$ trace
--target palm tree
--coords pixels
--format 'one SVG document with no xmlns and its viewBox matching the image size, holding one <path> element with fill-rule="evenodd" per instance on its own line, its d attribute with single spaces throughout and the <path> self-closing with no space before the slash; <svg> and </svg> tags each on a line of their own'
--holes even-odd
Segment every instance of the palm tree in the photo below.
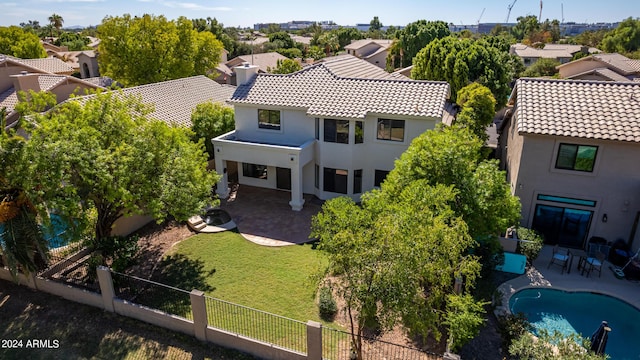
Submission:
<svg viewBox="0 0 640 360">
<path fill-rule="evenodd" d="M 56 29 L 58 34 L 60 33 L 60 30 L 64 22 L 64 19 L 60 15 L 53 13 L 48 19 L 50 23 L 51 26 Z"/>
</svg>

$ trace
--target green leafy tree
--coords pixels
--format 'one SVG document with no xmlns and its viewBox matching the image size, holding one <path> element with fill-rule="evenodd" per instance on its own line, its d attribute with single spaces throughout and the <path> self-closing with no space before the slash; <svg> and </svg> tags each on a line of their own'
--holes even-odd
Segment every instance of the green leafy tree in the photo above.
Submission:
<svg viewBox="0 0 640 360">
<path fill-rule="evenodd" d="M 135 214 L 148 214 L 160 222 L 169 215 L 183 221 L 213 201 L 210 196 L 211 187 L 218 177 L 206 170 L 206 157 L 202 142 L 192 143 L 190 130 L 146 118 L 149 110 L 138 98 L 114 92 L 94 94 L 77 101 L 68 101 L 46 113 L 32 115 L 25 127 L 30 134 L 29 140 L 25 143 L 21 160 L 16 162 L 20 175 L 20 185 L 41 215 L 53 210 L 64 219 L 69 219 L 69 231 L 75 234 L 91 234 L 98 242 L 110 236 L 114 223 L 120 218 Z"/>
<path fill-rule="evenodd" d="M 19 24 L 24 30 L 32 30 L 36 31 L 40 29 L 41 27 L 39 21 L 35 20 L 28 20 L 28 23 L 22 22 Z"/>
<path fill-rule="evenodd" d="M 522 76 L 527 77 L 548 77 L 555 76 L 559 71 L 555 68 L 560 65 L 561 65 L 559 61 L 555 59 L 547 58 L 540 58 L 533 64 L 526 69 L 522 74 Z"/>
<path fill-rule="evenodd" d="M 573 37 L 574 38 L 569 39 L 570 43 L 583 45 L 592 47 L 601 48 L 601 44 L 604 38 L 611 30 L 602 29 L 601 30 L 591 31 L 586 31 Z"/>
<path fill-rule="evenodd" d="M 290 35 L 286 32 L 282 31 L 278 31 L 280 32 L 276 32 L 269 34 L 269 42 L 273 43 L 278 42 L 278 48 L 293 48 L 295 45 L 293 40 Z"/>
<path fill-rule="evenodd" d="M 302 66 L 296 61 L 292 59 L 283 59 L 281 60 L 277 60 L 277 66 L 274 68 L 267 68 L 268 72 L 275 74 L 287 74 L 295 72 L 301 70 Z"/>
<path fill-rule="evenodd" d="M 155 16 L 146 14 L 141 17 L 136 17 L 126 14 L 121 17 L 107 16 L 98 27 L 98 34 L 101 40 L 99 47 L 100 55 L 98 59 L 102 74 L 113 78 L 127 86 L 132 86 L 163 81 L 197 75 L 203 75 L 218 65 L 223 45 L 211 32 L 199 32 L 194 29 L 191 21 L 183 17 L 171 22 L 163 16 Z"/>
<path fill-rule="evenodd" d="M 321 212 L 312 219 L 312 236 L 320 239 L 320 249 L 328 254 L 329 260 L 328 273 L 338 276 L 340 280 L 333 284 L 337 294 L 346 302 L 346 312 L 352 336 L 351 341 L 358 358 L 362 359 L 362 333 L 368 328 L 388 330 L 401 320 L 416 335 L 426 336 L 432 332 L 438 338 L 447 299 L 446 294 L 451 293 L 455 277 L 463 276 L 468 280 L 467 285 L 473 284 L 480 266 L 476 258 L 465 254 L 465 250 L 472 246 L 474 242 L 468 235 L 466 225 L 462 219 L 454 214 L 449 205 L 455 199 L 455 192 L 452 188 L 440 185 L 431 186 L 422 181 L 416 181 L 403 189 L 396 202 L 389 203 L 376 191 L 363 198 L 362 206 L 358 206 L 350 198 L 342 197 L 326 201 Z"/>
<path fill-rule="evenodd" d="M 551 360 L 555 359 L 572 360 L 604 360 L 608 358 L 606 355 L 597 355 L 589 350 L 589 340 L 573 334 L 567 337 L 556 331 L 552 335 L 543 330 L 536 339 L 532 334 L 526 333 L 512 343 L 509 348 L 509 354 L 523 360 Z"/>
<path fill-rule="evenodd" d="M 282 55 L 287 57 L 290 59 L 302 58 L 303 54 L 303 53 L 300 49 L 296 48 L 284 49 L 286 48 L 280 48 L 275 51 Z"/>
<path fill-rule="evenodd" d="M 415 56 L 417 55 L 419 51 L 429 44 L 431 41 L 449 36 L 451 34 L 448 27 L 448 24 L 442 21 L 433 21 L 419 20 L 409 24 L 404 28 L 396 32 L 398 44 L 389 51 L 387 63 L 393 63 L 395 67 L 406 67 L 411 65 Z"/>
<path fill-rule="evenodd" d="M 323 58 L 326 57 L 326 53 L 325 53 L 324 49 L 318 46 L 310 46 L 307 52 L 307 57 L 313 58 L 314 60 L 318 60 Z"/>
<path fill-rule="evenodd" d="M 10 55 L 15 57 L 28 59 L 37 58 L 45 58 L 47 54 L 37 35 L 32 32 L 23 29 L 17 26 L 10 26 L 8 27 L 0 27 L 0 54 Z"/>
<path fill-rule="evenodd" d="M 56 40 L 54 43 L 57 46 L 67 46 L 70 51 L 78 51 L 87 49 L 91 49 L 87 46 L 90 42 L 89 38 L 85 37 L 78 33 L 68 32 L 63 32 Z"/>
<path fill-rule="evenodd" d="M 486 87 L 477 83 L 473 83 L 459 90 L 457 97 L 457 103 L 460 107 L 460 110 L 456 117 L 455 125 L 467 128 L 485 142 L 488 138 L 486 132 L 486 128 L 492 123 L 495 115 L 495 99 L 490 90 Z"/>
<path fill-rule="evenodd" d="M 48 17 L 48 20 L 51 26 L 51 27 L 56 29 L 57 34 L 59 34 L 61 29 L 64 22 L 64 19 L 60 15 L 53 13 L 52 15 Z M 52 33 L 51 36 L 53 36 Z"/>
<path fill-rule="evenodd" d="M 465 344 L 479 334 L 480 327 L 484 322 L 484 317 L 485 311 L 483 306 L 489 304 L 489 302 L 478 302 L 469 294 L 462 295 L 454 294 L 447 295 L 447 309 L 444 322 L 449 328 L 449 332 L 448 347 L 453 351 L 457 351 Z"/>
<path fill-rule="evenodd" d="M 511 91 L 510 83 L 514 75 L 514 69 L 512 65 L 512 57 L 507 53 L 499 50 L 485 40 L 460 39 L 452 36 L 434 40 L 419 52 L 414 59 L 411 78 L 421 80 L 433 80 L 448 81 L 451 87 L 452 98 L 455 102 L 459 90 L 473 82 L 477 82 L 489 88 L 496 99 L 496 110 L 504 106 Z"/>
<path fill-rule="evenodd" d="M 522 41 L 527 38 L 529 38 L 532 34 L 540 31 L 541 27 L 537 17 L 534 15 L 524 16 L 518 17 L 516 25 L 511 28 L 511 33 L 517 41 Z"/>
<path fill-rule="evenodd" d="M 640 19 L 634 19 L 630 17 L 620 23 L 617 28 L 607 33 L 602 40 L 602 49 L 606 52 L 616 52 L 624 54 L 636 51 L 640 49 Z"/>
<path fill-rule="evenodd" d="M 359 40 L 364 38 L 364 34 L 356 28 L 349 28 L 341 27 L 337 29 L 331 31 L 336 34 L 340 49 L 344 49 L 345 46 L 350 44 L 354 40 Z"/>
<path fill-rule="evenodd" d="M 336 34 L 332 32 L 326 32 L 321 35 L 317 41 L 317 45 L 323 48 L 327 57 L 331 55 L 340 50 L 340 44 L 338 38 Z"/>
<path fill-rule="evenodd" d="M 504 172 L 499 170 L 497 160 L 482 160 L 481 151 L 483 142 L 468 129 L 453 127 L 444 127 L 432 131 L 428 131 L 418 136 L 396 162 L 394 170 L 389 173 L 381 188 L 388 201 L 402 192 L 402 189 L 415 180 L 423 179 L 430 185 L 442 184 L 455 187 L 457 199 L 450 205 L 456 214 L 464 219 L 469 228 L 469 233 L 475 238 L 490 235 L 497 236 L 507 228 L 517 223 L 520 217 L 520 200 L 511 194 Z"/>
<path fill-rule="evenodd" d="M 204 142 L 205 148 L 210 160 L 214 158 L 214 151 L 211 139 L 218 136 L 233 130 L 235 128 L 234 115 L 234 109 L 221 103 L 207 102 L 197 105 L 191 116 L 193 136 L 192 139 L 196 142 L 200 141 Z"/>
<path fill-rule="evenodd" d="M 383 26 L 383 25 L 379 19 L 378 16 L 374 16 L 372 20 L 370 22 L 370 28 L 368 29 L 376 31 L 377 30 L 381 30 Z"/>
</svg>

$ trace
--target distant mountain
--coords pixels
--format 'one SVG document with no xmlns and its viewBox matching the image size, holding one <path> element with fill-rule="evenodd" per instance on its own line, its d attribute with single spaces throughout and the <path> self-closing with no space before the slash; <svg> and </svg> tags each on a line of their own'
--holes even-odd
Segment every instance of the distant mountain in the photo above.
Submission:
<svg viewBox="0 0 640 360">
<path fill-rule="evenodd" d="M 74 25 L 72 26 L 65 26 L 64 29 L 73 30 L 80 30 L 85 28 L 88 26 Z"/>
</svg>

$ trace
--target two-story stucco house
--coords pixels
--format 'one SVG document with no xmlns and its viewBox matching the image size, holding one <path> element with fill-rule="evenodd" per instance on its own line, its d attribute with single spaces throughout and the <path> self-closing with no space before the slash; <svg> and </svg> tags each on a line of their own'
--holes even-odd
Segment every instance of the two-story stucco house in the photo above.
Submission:
<svg viewBox="0 0 640 360">
<path fill-rule="evenodd" d="M 634 248 L 640 247 L 638 224 L 640 217 L 640 84 L 631 82 L 609 82 L 537 79 L 518 79 L 510 100 L 514 106 L 512 116 L 506 118 L 501 125 L 500 146 L 502 163 L 506 170 L 513 194 L 520 197 L 522 204 L 521 225 L 534 228 L 543 233 L 547 243 L 583 249 L 592 236 L 604 237 L 608 241 L 622 239 Z"/>
<path fill-rule="evenodd" d="M 362 193 L 379 185 L 394 166 L 394 161 L 406 150 L 413 138 L 441 122 L 448 109 L 449 85 L 445 82 L 436 82 L 390 79 L 354 78 L 337 76 L 331 69 L 331 64 L 319 63 L 292 74 L 283 75 L 257 74 L 259 68 L 248 64 L 235 68 L 239 86 L 228 102 L 234 106 L 236 130 L 213 139 L 216 168 L 223 176 L 217 187 L 218 194 L 224 198 L 228 196 L 228 178 L 236 172 L 240 184 L 291 191 L 291 209 L 301 210 L 304 203 L 303 193 L 313 194 L 322 200 L 345 195 L 357 200 Z"/>
</svg>

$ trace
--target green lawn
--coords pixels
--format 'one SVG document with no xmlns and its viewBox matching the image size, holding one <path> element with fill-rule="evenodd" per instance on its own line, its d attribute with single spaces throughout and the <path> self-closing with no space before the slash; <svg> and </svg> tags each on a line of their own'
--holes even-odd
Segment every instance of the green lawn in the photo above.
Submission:
<svg viewBox="0 0 640 360">
<path fill-rule="evenodd" d="M 157 280 L 188 290 L 195 288 L 206 292 L 209 296 L 305 322 L 309 320 L 320 321 L 314 296 L 316 285 L 312 278 L 321 269 L 326 265 L 327 260 L 320 251 L 312 249 L 312 245 L 296 245 L 280 247 L 269 247 L 257 245 L 245 239 L 238 232 L 229 231 L 216 234 L 200 234 L 185 240 L 174 247 L 163 262 L 163 270 Z"/>
</svg>

